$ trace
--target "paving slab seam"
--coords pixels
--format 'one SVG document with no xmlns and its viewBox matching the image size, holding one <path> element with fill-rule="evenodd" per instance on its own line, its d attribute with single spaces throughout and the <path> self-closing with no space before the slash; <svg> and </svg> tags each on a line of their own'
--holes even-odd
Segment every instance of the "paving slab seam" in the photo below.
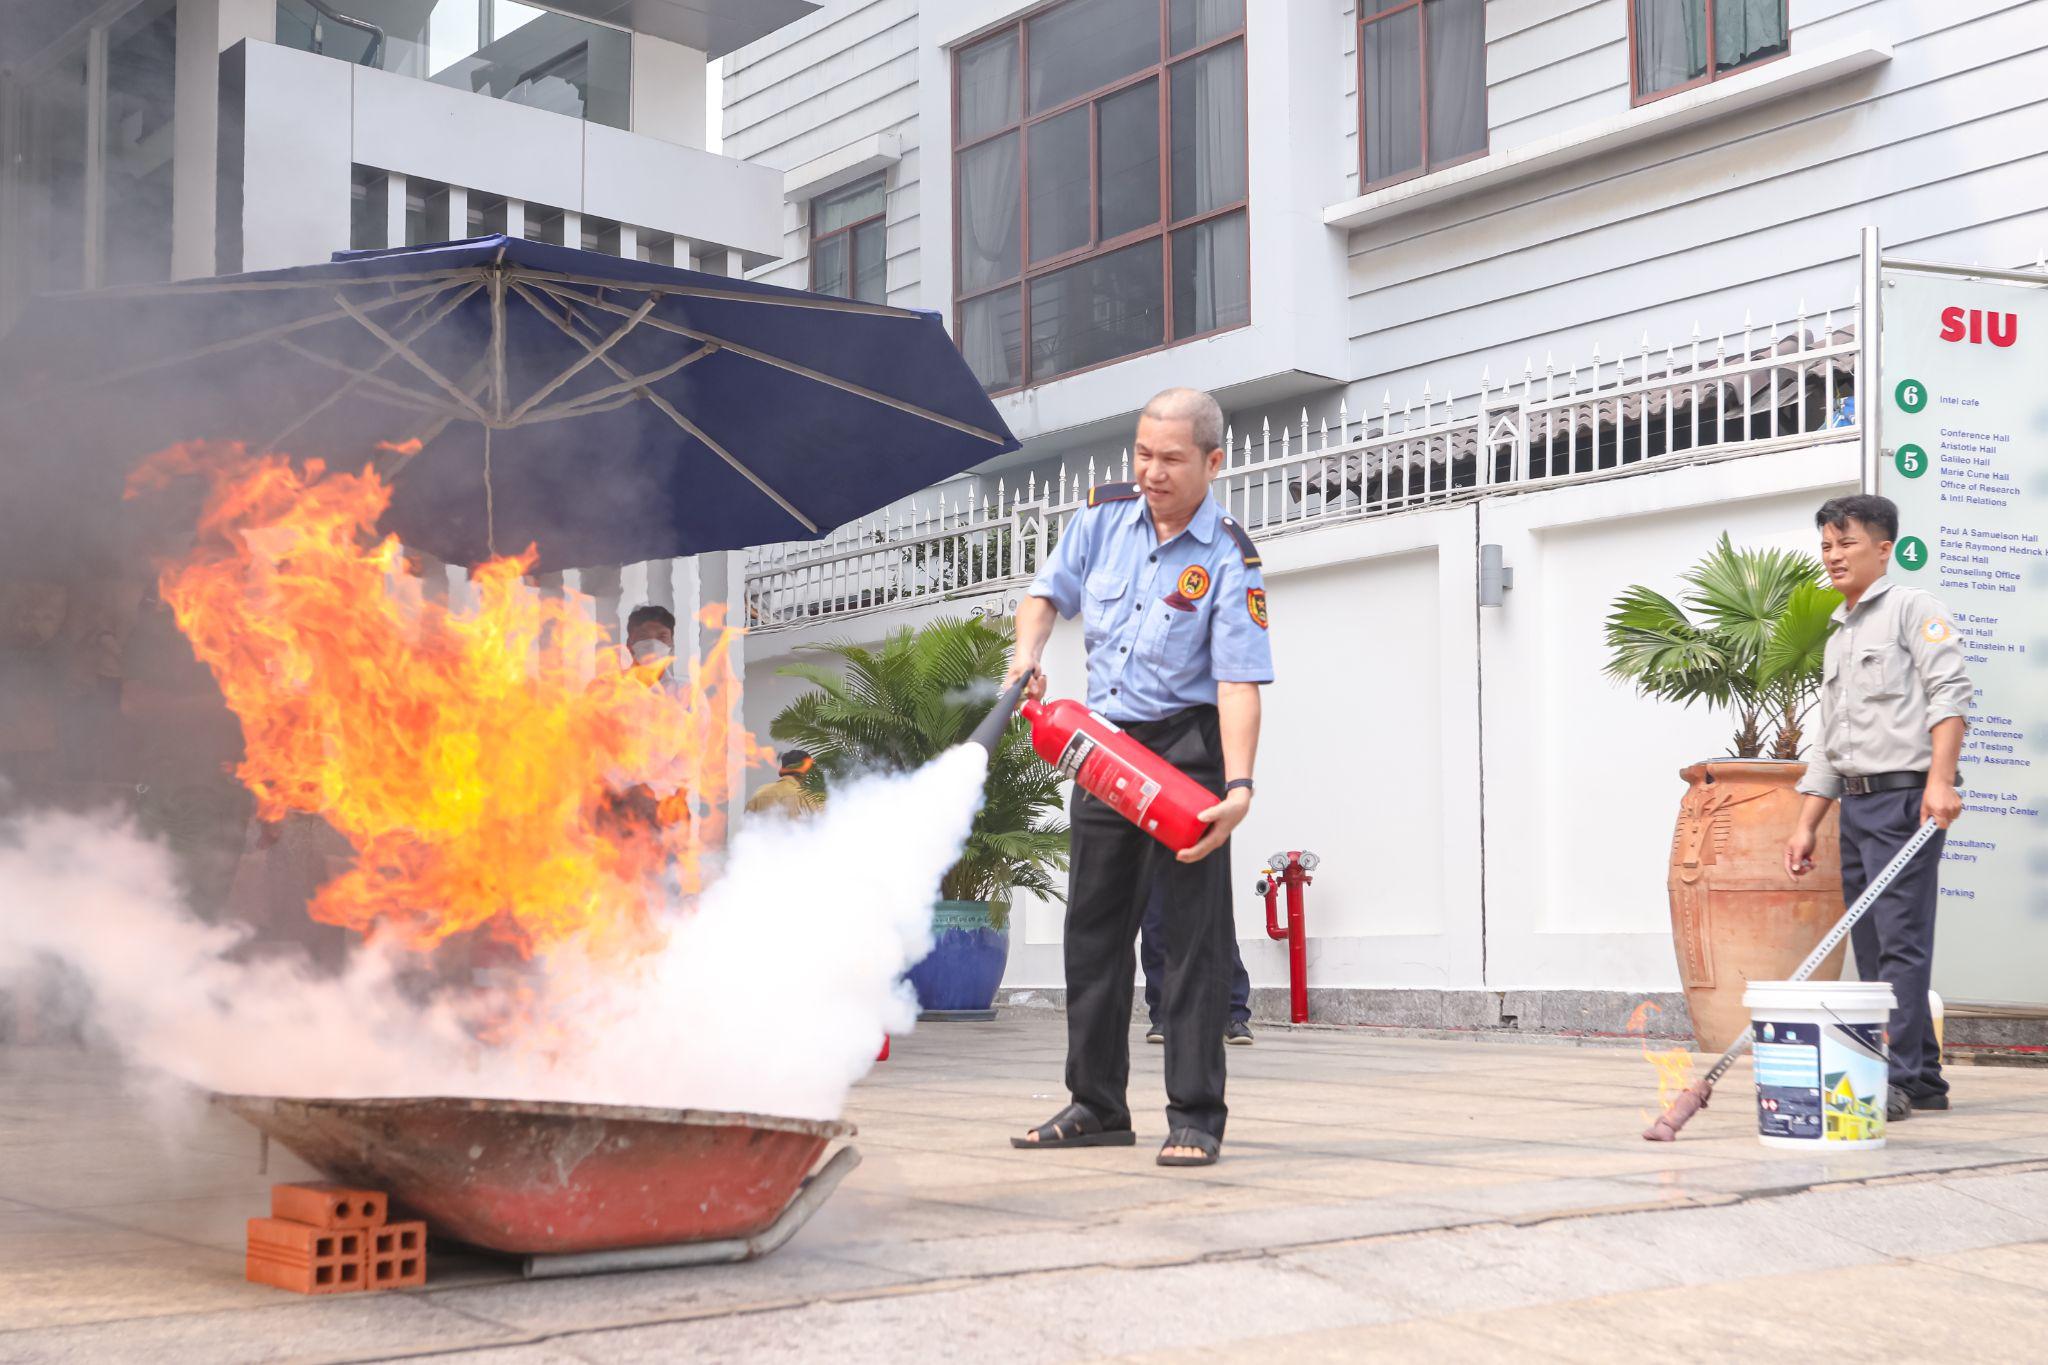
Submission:
<svg viewBox="0 0 2048 1365">
<path fill-rule="evenodd" d="M 1760 1190 L 1515 1215 L 1483 1215 L 1418 1200 L 1416 1207 L 1438 1211 L 1453 1220 L 1437 1226 L 1245 1248 L 1229 1248 L 1175 1257 L 1130 1258 L 922 1279 L 913 1277 L 897 1284 L 728 1305 L 690 1313 L 631 1320 L 464 1347 L 468 1350 L 511 1348 L 604 1331 L 646 1328 L 783 1312 L 804 1307 L 943 1293 L 992 1281 L 1047 1277 L 1101 1271 L 1147 1271 L 1287 1257 L 1313 1251 L 1496 1229 L 1528 1229 L 1554 1223 L 1660 1212 L 1678 1213 L 1786 1198 L 1800 1194 L 2033 1173 L 2048 1169 L 2048 1160 L 2029 1159 L 1996 1165 L 1955 1168 L 1789 1185 Z M 469 1290 L 517 1280 L 509 1276 L 502 1280 L 405 1292 L 406 1297 L 426 1301 L 480 1325 L 516 1332 L 516 1326 L 457 1307 L 451 1300 Z M 191 1317 L 175 1311 L 99 1320 L 94 1326 Z M 446 1353 L 444 1347 L 360 1360 L 397 1359 Z M 853 1256 L 836 1257 L 884 1272 L 891 1268 Z M 0 1338 L 46 1328 L 0 1329 Z M 288 1311 L 297 1305 L 278 1305 L 276 1311 Z"/>
<path fill-rule="evenodd" d="M 1178 1257 L 1146 1257 L 908 1280 L 896 1284 L 789 1297 L 536 1334 L 461 1348 L 470 1351 L 502 1350 L 573 1339 L 603 1332 L 642 1329 L 765 1315 L 808 1308 L 948 1293 L 995 1282 L 1048 1278 L 1104 1271 L 1138 1272 L 1284 1258 L 1322 1250 L 1502 1229 L 1525 1230 L 1546 1224 L 1654 1212 L 1679 1213 L 1811 1193 L 1902 1183 L 1896 1176 L 1825 1182 L 1768 1191 L 1529 1215 L 1467 1217 L 1464 1221 L 1435 1227 L 1213 1251 Z M 2048 1168 L 2048 1163 L 2027 1160 L 1999 1168 L 1970 1168 L 1964 1176 L 1992 1173 L 2021 1174 Z M 446 1350 L 423 1350 L 409 1353 L 337 1358 L 333 1365 L 444 1354 Z M 511 1325 L 467 1312 L 471 1320 L 516 1331 Z M 452 1287 L 440 1293 L 460 1294 L 463 1287 Z M 1915 1258 L 1885 1257 L 1905 1262 Z"/>
</svg>

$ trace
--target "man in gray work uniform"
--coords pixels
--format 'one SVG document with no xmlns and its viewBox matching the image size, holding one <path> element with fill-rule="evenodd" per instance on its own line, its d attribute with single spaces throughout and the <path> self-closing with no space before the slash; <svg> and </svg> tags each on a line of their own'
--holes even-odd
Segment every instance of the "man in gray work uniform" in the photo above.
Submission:
<svg viewBox="0 0 2048 1365">
<path fill-rule="evenodd" d="M 1806 799 L 1784 855 L 1788 872 L 1796 878 L 1810 870 L 1817 829 L 1831 801 L 1841 801 L 1840 840 L 1842 891 L 1851 904 L 1923 823 L 1933 818 L 1945 831 L 1959 815 L 1958 760 L 1973 691 L 1952 619 L 1932 594 L 1885 578 L 1898 527 L 1898 509 L 1885 497 L 1859 495 L 1829 500 L 1817 513 L 1823 561 L 1833 586 L 1844 596 L 1825 653 L 1819 737 L 1799 789 Z M 1929 1002 L 1939 865 L 1944 836 L 1938 834 L 1890 885 L 1851 933 L 1861 977 L 1890 983 L 1896 998 L 1889 1026 L 1890 1068 L 1888 1119 L 1950 1107 Z"/>
</svg>

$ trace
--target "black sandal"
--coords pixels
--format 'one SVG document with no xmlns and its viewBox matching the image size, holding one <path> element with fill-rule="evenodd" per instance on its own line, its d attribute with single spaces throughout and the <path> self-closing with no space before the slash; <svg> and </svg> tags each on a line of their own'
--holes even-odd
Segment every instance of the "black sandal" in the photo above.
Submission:
<svg viewBox="0 0 2048 1365">
<path fill-rule="evenodd" d="M 1051 1119 L 1032 1130 L 1036 1139 L 1013 1137 L 1009 1140 L 1014 1148 L 1025 1149 L 1135 1145 L 1135 1132 L 1130 1128 L 1106 1130 L 1098 1117 L 1079 1104 L 1070 1104 Z"/>
<path fill-rule="evenodd" d="M 1171 1167 L 1189 1167 L 1210 1166 L 1217 1162 L 1220 1149 L 1220 1141 L 1208 1132 L 1191 1127 L 1172 1128 L 1157 1158 L 1157 1165 Z M 1193 1157 L 1166 1154 L 1169 1150 L 1178 1147 L 1198 1148 L 1202 1155 Z"/>
</svg>

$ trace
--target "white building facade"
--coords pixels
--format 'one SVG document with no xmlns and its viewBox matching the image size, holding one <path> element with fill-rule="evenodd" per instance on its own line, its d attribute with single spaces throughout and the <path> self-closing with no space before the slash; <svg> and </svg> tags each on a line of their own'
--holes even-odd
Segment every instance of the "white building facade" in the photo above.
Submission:
<svg viewBox="0 0 2048 1365">
<path fill-rule="evenodd" d="M 1 64 L 6 175 L 0 192 L 0 311 L 9 316 L 26 294 L 281 267 L 325 260 L 332 251 L 436 242 L 497 231 L 652 260 L 736 270 L 779 252 L 780 177 L 707 149 L 705 84 L 710 60 L 815 9 L 805 0 L 576 0 L 538 5 L 502 0 L 48 0 L 11 7 Z"/>
<path fill-rule="evenodd" d="M 1641 702 L 1603 677 L 1602 619 L 1630 583 L 1667 588 L 1726 531 L 1740 545 L 1811 547 L 1813 507 L 1859 485 L 1858 380 L 1873 364 L 1858 316 L 1861 230 L 1918 259 L 2032 267 L 2048 242 L 2048 110 L 2030 92 L 2048 72 L 2048 1 L 1415 0 L 1365 8 L 1335 0 L 836 0 L 724 60 L 724 151 L 783 175 L 779 259 L 756 276 L 942 312 L 1024 449 L 823 543 L 754 551 L 748 574 L 748 723 L 761 733 L 795 688 L 774 671 L 807 642 L 878 635 L 943 613 L 1006 612 L 1091 481 L 1118 475 L 1137 406 L 1171 383 L 1211 388 L 1233 420 L 1225 500 L 1261 540 L 1271 597 L 1278 680 L 1268 691 L 1259 798 L 1238 842 L 1240 944 L 1257 987 L 1285 985 L 1284 948 L 1264 938 L 1252 866 L 1273 849 L 1309 848 L 1324 856 L 1307 908 L 1318 1018 L 1381 1023 L 1617 1029 L 1633 1001 L 1677 988 L 1663 881 L 1683 763 L 1728 751 L 1721 719 Z M 1951 998 L 2032 1000 L 2004 948 L 1944 927 L 1936 983 Z M 1018 990 L 1058 988 L 1060 906 L 1025 907 L 1006 983 Z M 1056 690 L 1079 692 L 1078 630 L 1062 630 L 1049 663 Z M 1511 591 L 1482 594 L 1482 554 L 1515 569 Z"/>
</svg>

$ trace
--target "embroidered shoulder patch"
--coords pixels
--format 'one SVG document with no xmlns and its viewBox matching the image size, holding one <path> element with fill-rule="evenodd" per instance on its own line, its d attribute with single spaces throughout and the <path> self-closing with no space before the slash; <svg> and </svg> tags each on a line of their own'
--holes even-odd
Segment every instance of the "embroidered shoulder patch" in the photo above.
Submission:
<svg viewBox="0 0 2048 1365">
<path fill-rule="evenodd" d="M 1094 485 L 1089 491 L 1088 506 L 1092 508 L 1108 503 L 1135 500 L 1140 494 L 1135 482 L 1117 482 Z"/>
<path fill-rule="evenodd" d="M 1203 565 L 1189 565 L 1179 576 L 1177 590 L 1180 596 L 1191 603 L 1202 599 L 1209 590 L 1211 583 L 1210 575 Z"/>
<path fill-rule="evenodd" d="M 1248 612 L 1256 625 L 1263 630 L 1268 628 L 1268 611 L 1266 593 L 1263 588 L 1249 588 L 1246 595 Z"/>
<path fill-rule="evenodd" d="M 1939 644 L 1948 640 L 1952 634 L 1952 629 L 1948 621 L 1940 617 L 1930 616 L 1925 621 L 1922 628 L 1922 636 L 1929 644 Z"/>
</svg>

